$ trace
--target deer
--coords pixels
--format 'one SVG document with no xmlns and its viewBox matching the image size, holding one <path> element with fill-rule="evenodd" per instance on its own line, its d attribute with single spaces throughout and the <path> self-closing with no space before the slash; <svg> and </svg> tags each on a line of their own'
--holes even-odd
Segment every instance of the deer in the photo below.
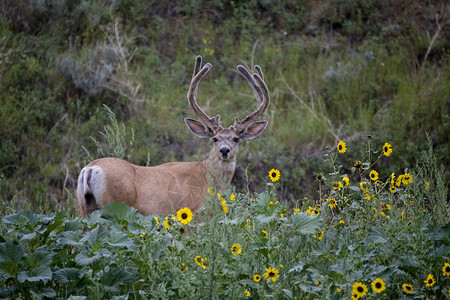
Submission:
<svg viewBox="0 0 450 300">
<path fill-rule="evenodd" d="M 94 211 L 100 209 L 112 202 L 121 202 L 136 209 L 141 215 L 168 215 L 186 207 L 195 212 L 203 206 L 207 189 L 212 188 L 217 191 L 225 191 L 230 184 L 235 172 L 237 156 L 239 151 L 239 143 L 243 140 L 250 140 L 260 135 L 268 125 L 268 121 L 256 121 L 267 109 L 270 102 L 269 91 L 265 82 L 262 70 L 258 65 L 254 66 L 256 73 L 251 74 L 244 66 L 238 65 L 236 69 L 247 81 L 259 102 L 258 107 L 241 121 L 236 117 L 233 125 L 224 128 L 220 120 L 220 116 L 210 117 L 205 112 L 197 103 L 197 91 L 200 82 L 213 66 L 209 62 L 202 66 L 202 57 L 197 55 L 192 77 L 187 95 L 188 103 L 199 120 L 186 117 L 184 121 L 189 130 L 197 137 L 210 139 L 213 145 L 207 159 L 194 162 L 172 162 L 159 165 L 146 167 L 133 164 L 123 159 L 110 157 L 94 160 L 82 169 L 78 178 L 76 194 L 81 217 L 85 218 Z"/>
</svg>

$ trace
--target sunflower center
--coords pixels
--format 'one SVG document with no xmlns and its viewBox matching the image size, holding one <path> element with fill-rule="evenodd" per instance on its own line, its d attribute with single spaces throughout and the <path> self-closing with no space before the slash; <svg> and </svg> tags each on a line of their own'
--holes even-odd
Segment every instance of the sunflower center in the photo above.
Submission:
<svg viewBox="0 0 450 300">
<path fill-rule="evenodd" d="M 342 145 L 338 145 L 338 150 L 342 150 Z"/>
<path fill-rule="evenodd" d="M 276 275 L 272 272 L 270 272 L 269 275 L 269 277 L 274 277 Z"/>
<path fill-rule="evenodd" d="M 276 173 L 274 171 L 271 175 L 272 177 L 276 177 Z"/>
<path fill-rule="evenodd" d="M 379 289 L 382 287 L 381 283 L 379 282 L 378 281 L 375 285 L 376 288 Z"/>
<path fill-rule="evenodd" d="M 358 288 L 357 286 L 357 290 L 360 294 L 361 293 L 364 291 L 362 287 L 360 285 Z"/>
<path fill-rule="evenodd" d="M 450 266 L 447 266 L 445 269 L 445 270 L 447 273 L 450 272 Z"/>
<path fill-rule="evenodd" d="M 429 279 L 428 282 L 428 284 L 432 284 L 433 280 L 432 282 L 432 279 Z"/>
<path fill-rule="evenodd" d="M 406 286 L 407 291 L 408 290 L 411 290 L 411 287 L 410 286 Z"/>
<path fill-rule="evenodd" d="M 181 216 L 182 219 L 187 219 L 187 217 L 188 217 L 186 213 L 183 213 Z"/>
</svg>

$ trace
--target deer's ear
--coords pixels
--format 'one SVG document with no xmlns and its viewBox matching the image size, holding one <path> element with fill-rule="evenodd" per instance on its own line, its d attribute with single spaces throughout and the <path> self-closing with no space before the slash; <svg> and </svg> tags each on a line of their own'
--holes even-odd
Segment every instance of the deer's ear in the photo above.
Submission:
<svg viewBox="0 0 450 300">
<path fill-rule="evenodd" d="M 255 122 L 251 124 L 244 130 L 240 133 L 239 134 L 240 138 L 245 139 L 252 139 L 260 135 L 265 129 L 268 124 L 268 122 L 266 121 L 258 121 L 260 122 Z"/>
<path fill-rule="evenodd" d="M 212 131 L 206 126 L 201 122 L 193 119 L 189 118 L 186 117 L 184 120 L 187 126 L 193 134 L 194 134 L 199 137 L 204 138 L 209 138 L 213 136 L 214 135 Z"/>
</svg>

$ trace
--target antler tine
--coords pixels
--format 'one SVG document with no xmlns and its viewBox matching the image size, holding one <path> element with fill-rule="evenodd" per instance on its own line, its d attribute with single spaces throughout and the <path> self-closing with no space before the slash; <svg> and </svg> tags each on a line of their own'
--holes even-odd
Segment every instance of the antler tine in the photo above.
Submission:
<svg viewBox="0 0 450 300">
<path fill-rule="evenodd" d="M 256 93 L 260 103 L 257 109 L 247 116 L 240 122 L 236 117 L 234 127 L 239 131 L 244 130 L 248 125 L 264 113 L 268 106 L 270 102 L 270 98 L 268 89 L 263 79 L 263 72 L 259 66 L 254 66 L 258 74 L 254 72 L 253 77 L 246 68 L 242 65 L 238 65 L 237 70 L 245 77 L 249 84 L 254 90 Z"/>
<path fill-rule="evenodd" d="M 216 129 L 220 124 L 219 116 L 212 118 L 207 115 L 201 108 L 197 103 L 196 98 L 197 94 L 198 86 L 200 82 L 207 73 L 213 66 L 209 63 L 208 63 L 201 67 L 202 61 L 202 57 L 197 55 L 196 59 L 193 75 L 187 96 L 189 105 L 190 105 L 194 112 L 205 124 L 208 127 L 212 130 Z"/>
</svg>

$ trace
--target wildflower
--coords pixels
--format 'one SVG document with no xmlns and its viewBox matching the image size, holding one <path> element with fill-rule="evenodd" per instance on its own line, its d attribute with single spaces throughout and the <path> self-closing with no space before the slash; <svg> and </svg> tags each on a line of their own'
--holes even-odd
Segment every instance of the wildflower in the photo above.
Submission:
<svg viewBox="0 0 450 300">
<path fill-rule="evenodd" d="M 369 183 L 368 185 L 368 182 L 364 181 L 359 184 L 361 185 L 359 185 L 361 190 L 363 191 L 367 191 Z"/>
<path fill-rule="evenodd" d="M 376 278 L 371 284 L 372 289 L 377 293 L 380 293 L 386 289 L 386 285 L 384 281 L 382 279 L 378 278 Z"/>
<path fill-rule="evenodd" d="M 392 153 L 392 145 L 386 142 L 383 147 L 383 155 L 387 156 L 388 158 Z"/>
<path fill-rule="evenodd" d="M 397 192 L 396 191 L 396 188 L 393 184 L 390 188 L 390 192 L 393 193 Z"/>
<path fill-rule="evenodd" d="M 264 273 L 265 279 L 266 277 L 269 283 L 271 279 L 273 283 L 274 282 L 279 278 L 279 270 L 270 267 L 266 269 L 266 273 Z"/>
<path fill-rule="evenodd" d="M 324 231 L 320 230 L 315 234 L 313 235 L 314 237 L 320 239 L 318 240 L 322 240 L 324 233 Z"/>
<path fill-rule="evenodd" d="M 386 204 L 385 207 L 385 209 L 390 210 L 391 210 L 391 205 L 390 204 Z"/>
<path fill-rule="evenodd" d="M 426 282 L 426 287 L 432 287 L 436 282 L 433 275 L 431 274 L 429 274 L 427 278 L 424 282 L 425 284 Z"/>
<path fill-rule="evenodd" d="M 430 185 L 429 181 L 428 183 L 427 181 L 425 184 L 425 188 L 427 191 Z"/>
<path fill-rule="evenodd" d="M 372 181 L 376 181 L 378 178 L 378 172 L 374 170 L 373 169 L 370 173 L 370 175 L 369 175 Z"/>
<path fill-rule="evenodd" d="M 346 144 L 342 141 L 340 141 L 337 146 L 337 148 L 338 152 L 342 154 L 343 153 L 345 153 L 346 149 Z"/>
<path fill-rule="evenodd" d="M 250 219 L 247 219 L 246 221 L 248 229 L 249 228 L 251 228 L 251 223 Z"/>
<path fill-rule="evenodd" d="M 341 288 L 337 287 L 335 291 L 338 293 L 341 293 L 342 292 Z"/>
<path fill-rule="evenodd" d="M 395 184 L 397 187 L 401 185 L 399 184 L 401 184 L 404 177 L 404 175 L 399 175 L 399 177 L 397 179 Z"/>
<path fill-rule="evenodd" d="M 316 286 L 317 284 L 318 286 L 322 284 L 323 283 L 322 280 L 318 279 L 316 282 Z"/>
<path fill-rule="evenodd" d="M 258 274 L 257 274 L 253 276 L 253 279 L 256 283 L 260 281 L 261 280 L 261 276 Z"/>
<path fill-rule="evenodd" d="M 336 202 L 335 198 L 329 198 L 328 197 L 327 202 L 329 202 L 329 204 L 326 204 L 331 208 L 335 208 L 337 206 L 337 202 Z"/>
<path fill-rule="evenodd" d="M 403 178 L 402 181 L 403 184 L 407 185 L 411 183 L 412 183 L 412 177 L 409 173 L 405 173 Z"/>
<path fill-rule="evenodd" d="M 222 201 L 221 203 L 222 207 L 222 210 L 225 212 L 223 213 L 228 213 L 228 207 L 226 205 L 226 201 Z"/>
<path fill-rule="evenodd" d="M 356 163 L 355 161 L 354 167 L 358 169 L 360 169 L 362 166 L 362 162 L 361 161 L 357 161 Z"/>
<path fill-rule="evenodd" d="M 265 236 L 263 237 L 268 238 L 268 232 L 266 230 L 262 230 L 262 232 Z"/>
<path fill-rule="evenodd" d="M 362 297 L 366 294 L 368 290 L 366 285 L 361 282 L 355 282 L 352 286 L 352 293 L 354 296 L 355 294 L 357 298 L 355 299 L 358 299 Z"/>
<path fill-rule="evenodd" d="M 144 236 L 144 235 L 141 231 L 140 236 L 142 239 Z"/>
<path fill-rule="evenodd" d="M 168 218 L 166 217 L 164 222 L 163 223 L 163 224 L 168 231 L 170 228 L 170 226 Z"/>
<path fill-rule="evenodd" d="M 321 181 L 323 176 L 319 173 L 318 175 L 317 173 L 316 179 L 317 181 Z"/>
<path fill-rule="evenodd" d="M 201 266 L 202 263 L 201 256 L 197 255 L 194 259 L 195 263 L 200 266 Z"/>
<path fill-rule="evenodd" d="M 335 182 L 333 186 L 334 191 L 335 190 L 337 189 L 339 191 L 341 190 L 343 186 L 341 182 L 339 181 L 337 182 Z"/>
<path fill-rule="evenodd" d="M 412 285 L 408 284 L 403 284 L 402 287 L 405 293 L 410 294 L 414 293 L 413 292 L 413 288 Z"/>
<path fill-rule="evenodd" d="M 301 211 L 300 210 L 299 208 L 296 208 L 293 213 L 294 214 L 296 214 Z"/>
<path fill-rule="evenodd" d="M 244 293 L 245 296 L 248 297 L 250 296 L 250 292 L 247 290 L 245 290 Z"/>
<path fill-rule="evenodd" d="M 191 222 L 192 218 L 193 215 L 191 210 L 190 209 L 186 207 L 186 208 L 181 209 L 177 211 L 177 221 L 181 222 L 184 226 L 185 225 L 190 222 Z"/>
<path fill-rule="evenodd" d="M 236 198 L 234 194 L 231 194 L 230 199 L 232 201 L 234 201 Z"/>
<path fill-rule="evenodd" d="M 207 260 L 207 258 L 201 258 L 201 256 L 197 255 L 194 259 L 195 263 L 200 266 L 204 269 L 206 269 L 206 266 L 204 262 L 208 261 Z"/>
<path fill-rule="evenodd" d="M 343 178 L 343 180 L 345 184 L 345 186 L 349 186 L 349 179 L 347 176 Z"/>
<path fill-rule="evenodd" d="M 450 263 L 445 263 L 442 269 L 443 276 L 450 276 Z"/>
<path fill-rule="evenodd" d="M 218 196 L 219 200 L 224 201 L 225 199 L 223 196 L 222 197 L 220 193 L 217 193 L 217 198 Z"/>
<path fill-rule="evenodd" d="M 275 182 L 279 180 L 281 175 L 280 176 L 280 171 L 277 169 L 271 169 L 269 172 L 269 177 L 273 183 L 274 182 Z"/>
<path fill-rule="evenodd" d="M 242 250 L 240 244 L 236 243 L 232 245 L 231 250 L 232 254 L 236 256 L 242 252 Z"/>
<path fill-rule="evenodd" d="M 345 220 L 340 220 L 339 223 L 341 224 L 345 224 Z"/>
</svg>

